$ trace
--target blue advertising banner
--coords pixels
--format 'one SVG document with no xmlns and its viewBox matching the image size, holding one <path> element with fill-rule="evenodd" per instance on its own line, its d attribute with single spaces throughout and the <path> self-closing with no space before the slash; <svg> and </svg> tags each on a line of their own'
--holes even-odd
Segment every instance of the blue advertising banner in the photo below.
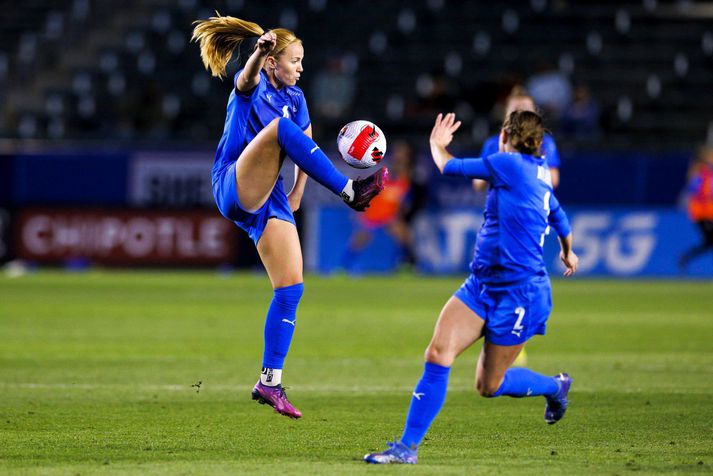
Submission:
<svg viewBox="0 0 713 476">
<path fill-rule="evenodd" d="M 37 154 L 19 155 L 14 159 L 12 203 L 19 206 L 32 205 L 123 205 L 126 200 L 127 154 L 98 153 L 94 154 L 77 152 L 79 153 Z"/>
<path fill-rule="evenodd" d="M 691 262 L 685 273 L 678 268 L 678 261 L 683 252 L 701 241 L 697 228 L 689 220 L 684 212 L 670 208 L 640 209 L 610 209 L 568 208 L 568 212 L 575 236 L 575 249 L 580 258 L 579 275 L 609 277 L 688 277 L 713 278 L 713 253 L 708 253 Z M 357 228 L 350 212 L 342 208 L 322 207 L 311 212 L 307 225 L 308 236 L 306 253 L 308 266 L 315 271 L 330 272 L 342 269 L 349 271 L 351 266 L 360 272 L 384 272 L 396 269 L 399 263 L 401 250 L 385 230 L 371 230 L 372 240 L 355 258 L 349 250 L 350 239 Z M 482 223 L 482 213 L 471 209 L 424 212 L 413 222 L 414 250 L 419 271 L 430 274 L 465 273 L 472 258 L 476 235 Z M 553 231 L 545 243 L 545 259 L 551 273 L 558 274 L 563 270 L 558 259 L 559 245 Z"/>
<path fill-rule="evenodd" d="M 306 265 L 308 269 L 322 273 L 329 273 L 343 271 L 354 274 L 367 273 L 386 273 L 395 271 L 399 264 L 402 250 L 383 228 L 366 230 L 359 225 L 358 216 L 343 206 L 334 207 L 324 206 L 322 207 L 313 207 L 306 213 L 306 230 L 305 249 Z M 369 234 L 368 242 L 358 249 L 354 245 L 360 232 Z"/>
<path fill-rule="evenodd" d="M 713 277 L 713 253 L 709 253 L 693 261 L 685 272 L 678 267 L 679 258 L 687 249 L 698 244 L 701 239 L 697 229 L 684 212 L 674 209 L 641 209 L 595 210 L 575 209 L 568 211 L 575 236 L 575 250 L 580 257 L 579 272 L 584 275 L 602 276 L 637 277 Z M 548 241 L 545 251 L 548 268 L 562 270 L 558 262 L 558 246 L 555 239 Z"/>
</svg>

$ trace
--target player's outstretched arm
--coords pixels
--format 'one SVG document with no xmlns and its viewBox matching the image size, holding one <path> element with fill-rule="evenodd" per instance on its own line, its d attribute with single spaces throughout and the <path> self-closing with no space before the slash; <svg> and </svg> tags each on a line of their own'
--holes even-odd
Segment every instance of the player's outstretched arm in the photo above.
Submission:
<svg viewBox="0 0 713 476">
<path fill-rule="evenodd" d="M 434 162 L 442 174 L 454 176 L 461 176 L 467 178 L 491 179 L 490 172 L 481 158 L 470 158 L 454 160 L 454 156 L 448 152 L 446 148 L 451 142 L 454 134 L 461 125 L 461 121 L 455 121 L 455 113 L 449 113 L 444 116 L 438 113 L 430 138 L 430 147 Z"/>
<path fill-rule="evenodd" d="M 578 264 L 578 256 L 574 252 L 572 247 L 573 239 L 572 233 L 570 233 L 565 237 L 559 237 L 560 245 L 561 247 L 560 258 L 566 268 L 564 275 L 568 277 L 572 275 L 576 272 Z"/>
<path fill-rule="evenodd" d="M 460 127 L 461 121 L 455 122 L 455 113 L 449 113 L 444 116 L 439 113 L 434 124 L 429 141 L 430 147 L 434 162 L 442 174 L 445 166 L 448 161 L 454 157 L 448 152 L 445 148 L 452 142 L 454 132 Z"/>
<path fill-rule="evenodd" d="M 245 66 L 236 81 L 236 90 L 243 92 L 250 91 L 258 85 L 260 79 L 259 74 L 267 58 L 275 47 L 277 38 L 274 32 L 266 32 L 258 39 L 257 46 L 255 50 L 246 62 Z"/>
<path fill-rule="evenodd" d="M 556 230 L 559 240 L 561 248 L 560 258 L 567 269 L 563 272 L 565 276 L 571 276 L 576 272 L 578 263 L 578 258 L 573 249 L 573 237 L 571 227 L 566 214 L 560 205 L 559 202 L 553 193 L 549 193 L 549 206 L 550 212 L 548 216 L 548 223 Z"/>
</svg>

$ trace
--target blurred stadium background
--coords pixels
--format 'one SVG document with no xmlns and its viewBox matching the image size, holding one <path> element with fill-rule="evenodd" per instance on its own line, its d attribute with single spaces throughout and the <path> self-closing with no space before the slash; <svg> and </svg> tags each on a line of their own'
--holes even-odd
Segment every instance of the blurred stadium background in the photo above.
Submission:
<svg viewBox="0 0 713 476">
<path fill-rule="evenodd" d="M 529 86 L 544 112 L 562 156 L 560 199 L 572 215 L 582 258 L 582 274 L 622 276 L 676 276 L 678 255 L 699 240 L 696 228 L 686 219 L 683 193 L 689 163 L 698 145 L 713 141 L 713 74 L 713 3 L 649 0 L 584 2 L 535 0 L 492 4 L 438 0 L 384 3 L 311 1 L 271 2 L 179 0 L 175 1 L 31 0 L 2 3 L 0 59 L 0 259 L 45 265 L 194 266 L 256 267 L 253 245 L 214 210 L 208 177 L 213 153 L 221 133 L 230 81 L 213 80 L 203 69 L 196 44 L 190 43 L 191 21 L 218 12 L 248 18 L 267 28 L 280 25 L 295 30 L 306 44 L 305 71 L 300 85 L 308 97 L 316 141 L 332 152 L 340 125 L 357 118 L 374 120 L 385 132 L 392 146 L 403 139 L 413 146 L 416 167 L 412 179 L 421 191 L 408 217 L 417 237 L 409 260 L 422 272 L 451 273 L 465 269 L 480 220 L 477 208 L 484 199 L 465 183 L 437 178 L 426 154 L 428 131 L 436 112 L 454 110 L 465 122 L 454 149 L 460 154 L 477 156 L 484 138 L 497 131 L 505 98 L 515 83 Z M 342 269 L 355 218 L 313 182 L 308 189 L 300 219 L 308 270 L 324 272 Z M 404 254 L 389 234 L 377 229 L 365 252 L 345 266 L 355 272 L 386 272 L 399 268 Z M 707 256 L 691 264 L 689 275 L 713 277 L 713 258 Z"/>
<path fill-rule="evenodd" d="M 699 147 L 713 142 L 713 2 L 532 0 L 493 2 L 430 0 L 398 1 L 98 0 L 0 1 L 0 283 L 0 474 L 245 474 L 265 471 L 289 474 L 354 474 L 367 472 L 359 457 L 399 431 L 438 309 L 460 283 L 470 261 L 484 197 L 465 182 L 439 177 L 427 154 L 427 136 L 436 113 L 454 110 L 464 121 L 452 151 L 477 156 L 483 141 L 498 130 L 506 97 L 515 84 L 525 84 L 540 103 L 561 155 L 561 183 L 556 193 L 572 219 L 580 261 L 579 276 L 553 284 L 555 307 L 546 338 L 528 344 L 530 363 L 540 372 L 568 370 L 575 378 L 571 410 L 563 423 L 545 429 L 540 400 L 476 399 L 472 385 L 476 349 L 469 350 L 454 367 L 448 401 L 425 444 L 415 474 L 593 474 L 710 472 L 713 459 L 712 255 L 700 256 L 683 273 L 677 265 L 682 252 L 701 241 L 685 210 L 688 169 Z M 304 41 L 306 53 L 300 87 L 306 92 L 316 139 L 344 172 L 356 176 L 336 155 L 335 139 L 342 124 L 357 119 L 372 119 L 383 129 L 391 145 L 383 162 L 394 170 L 413 164 L 398 226 L 373 226 L 395 211 L 387 207 L 368 224 L 311 181 L 298 216 L 308 277 L 286 375 L 291 397 L 306 414 L 300 422 L 287 421 L 248 400 L 262 349 L 263 316 L 271 295 L 251 241 L 216 211 L 211 193 L 210 171 L 232 82 L 213 80 L 203 68 L 196 45 L 189 42 L 193 20 L 211 16 L 215 10 L 272 27 L 292 28 Z M 557 273 L 555 238 L 548 239 L 547 264 Z M 402 246 L 410 230 L 414 246 Z"/>
</svg>

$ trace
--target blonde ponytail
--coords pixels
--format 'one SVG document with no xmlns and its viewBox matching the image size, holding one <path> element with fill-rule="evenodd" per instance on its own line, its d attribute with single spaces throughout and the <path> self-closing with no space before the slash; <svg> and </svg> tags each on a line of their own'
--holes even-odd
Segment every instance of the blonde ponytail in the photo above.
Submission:
<svg viewBox="0 0 713 476">
<path fill-rule="evenodd" d="M 261 37 L 265 32 L 258 24 L 228 16 L 222 16 L 216 11 L 217 16 L 204 20 L 195 21 L 192 40 L 199 42 L 202 61 L 206 69 L 211 71 L 212 76 L 223 78 L 226 73 L 226 67 L 232 56 L 234 50 L 239 47 L 244 39 Z"/>
</svg>

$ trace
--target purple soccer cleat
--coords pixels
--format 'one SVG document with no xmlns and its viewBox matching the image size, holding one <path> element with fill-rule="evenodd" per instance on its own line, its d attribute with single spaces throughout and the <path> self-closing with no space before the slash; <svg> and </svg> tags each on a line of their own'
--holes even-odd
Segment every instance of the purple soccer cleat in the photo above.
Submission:
<svg viewBox="0 0 713 476">
<path fill-rule="evenodd" d="M 407 447 L 404 443 L 400 442 L 387 442 L 388 447 L 385 451 L 377 453 L 371 453 L 364 456 L 364 461 L 373 464 L 417 464 L 417 449 Z"/>
<path fill-rule="evenodd" d="M 556 394 L 551 397 L 546 397 L 546 404 L 544 416 L 545 421 L 549 424 L 553 424 L 563 418 L 568 406 L 568 393 L 572 384 L 573 380 L 568 373 L 561 373 L 554 377 L 557 382 L 559 389 Z"/>
<path fill-rule="evenodd" d="M 261 404 L 267 404 L 273 407 L 276 412 L 294 419 L 298 419 L 302 416 L 301 412 L 290 403 L 284 390 L 281 385 L 279 385 L 272 387 L 263 385 L 259 380 L 252 390 L 252 399 L 257 401 Z"/>
<path fill-rule="evenodd" d="M 373 174 L 363 179 L 358 179 L 353 181 L 354 199 L 350 202 L 346 202 L 350 207 L 357 211 L 364 211 L 369 205 L 372 199 L 383 190 L 388 179 L 388 170 L 385 166 Z"/>
</svg>

